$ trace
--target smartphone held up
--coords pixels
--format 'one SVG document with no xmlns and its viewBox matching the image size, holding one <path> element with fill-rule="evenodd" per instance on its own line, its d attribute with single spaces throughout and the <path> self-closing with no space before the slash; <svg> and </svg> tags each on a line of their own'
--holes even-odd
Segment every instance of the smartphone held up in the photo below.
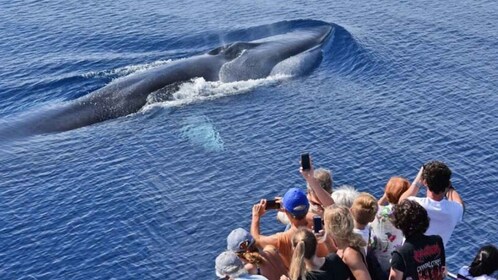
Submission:
<svg viewBox="0 0 498 280">
<path fill-rule="evenodd" d="M 310 170 L 311 168 L 310 156 L 309 153 L 305 153 L 301 154 L 301 166 L 303 170 Z"/>
<path fill-rule="evenodd" d="M 280 203 L 279 203 L 275 200 L 268 200 L 267 199 L 266 204 L 265 210 L 267 210 L 274 209 L 272 210 L 280 209 L 281 207 Z"/>
<path fill-rule="evenodd" d="M 317 215 L 316 214 L 313 218 L 313 229 L 315 233 L 321 232 L 319 231 L 322 230 L 323 227 L 322 220 L 321 216 Z"/>
</svg>

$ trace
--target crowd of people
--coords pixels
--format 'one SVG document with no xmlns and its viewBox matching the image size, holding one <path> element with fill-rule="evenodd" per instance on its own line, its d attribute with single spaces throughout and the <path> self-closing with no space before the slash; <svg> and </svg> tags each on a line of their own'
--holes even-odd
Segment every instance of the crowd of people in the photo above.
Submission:
<svg viewBox="0 0 498 280">
<path fill-rule="evenodd" d="M 249 231 L 241 228 L 234 229 L 228 236 L 226 250 L 217 257 L 215 263 L 216 275 L 222 279 L 317 280 L 328 279 L 332 280 L 351 279 L 364 280 L 407 279 L 434 280 L 443 279 L 448 275 L 460 279 L 492 279 L 498 268 L 498 254 L 495 245 L 487 245 L 482 247 L 470 266 L 463 266 L 455 276 L 446 270 L 445 248 L 456 226 L 462 219 L 464 211 L 464 202 L 451 183 L 451 171 L 445 163 L 438 161 L 430 161 L 422 166 L 413 182 L 401 177 L 393 177 L 388 180 L 384 193 L 378 200 L 371 194 L 357 191 L 353 186 L 342 186 L 333 190 L 331 172 L 325 169 L 314 170 L 312 164 L 301 167 L 300 171 L 306 183 L 306 190 L 299 188 L 291 188 L 275 201 L 263 199 L 252 207 L 252 219 Z M 260 230 L 260 219 L 271 209 L 277 209 L 277 219 L 286 225 L 285 230 L 271 235 L 263 235 Z M 420 188 L 426 188 L 426 196 L 417 197 Z"/>
</svg>

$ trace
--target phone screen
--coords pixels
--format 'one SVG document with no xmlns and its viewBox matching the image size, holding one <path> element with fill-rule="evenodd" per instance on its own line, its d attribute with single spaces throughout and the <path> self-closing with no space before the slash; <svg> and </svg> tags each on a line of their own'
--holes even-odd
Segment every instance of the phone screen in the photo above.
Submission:
<svg viewBox="0 0 498 280">
<path fill-rule="evenodd" d="M 302 154 L 301 155 L 301 165 L 303 170 L 309 170 L 311 167 L 309 153 L 304 153 Z"/>
<path fill-rule="evenodd" d="M 276 200 L 267 200 L 266 203 L 266 208 L 265 208 L 266 210 L 271 209 L 279 209 L 280 207 L 280 203 L 277 203 Z"/>
<path fill-rule="evenodd" d="M 318 233 L 322 228 L 322 220 L 320 216 L 314 216 L 313 221 L 313 229 L 315 233 Z"/>
</svg>

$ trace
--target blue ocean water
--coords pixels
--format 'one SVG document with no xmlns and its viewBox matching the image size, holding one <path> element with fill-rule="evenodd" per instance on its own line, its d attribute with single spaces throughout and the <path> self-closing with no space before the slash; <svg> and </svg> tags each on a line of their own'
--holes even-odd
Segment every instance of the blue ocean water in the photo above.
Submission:
<svg viewBox="0 0 498 280">
<path fill-rule="evenodd" d="M 263 198 L 283 194 L 288 187 L 305 186 L 298 172 L 299 154 L 304 150 L 312 153 L 315 165 L 330 168 L 334 174 L 335 186 L 349 184 L 379 197 L 389 176 L 400 175 L 412 179 L 423 162 L 433 159 L 444 160 L 454 172 L 453 183 L 466 201 L 465 219 L 457 228 L 446 250 L 450 272 L 469 262 L 483 243 L 498 243 L 496 216 L 498 175 L 498 63 L 498 7 L 494 1 L 325 1 L 86 1 L 0 1 L 0 128 L 34 111 L 78 98 L 104 86 L 116 78 L 205 52 L 229 41 L 242 40 L 258 27 L 283 23 L 296 24 L 313 20 L 329 22 L 335 26 L 333 39 L 325 50 L 322 63 L 309 75 L 285 79 L 272 78 L 225 84 L 196 79 L 179 87 L 177 101 L 150 104 L 139 113 L 74 130 L 1 141 L 0 150 L 0 279 L 214 279 L 214 258 L 225 248 L 226 235 L 236 227 L 249 227 L 252 204 Z M 283 229 L 269 212 L 262 222 L 263 233 L 271 233 Z"/>
</svg>

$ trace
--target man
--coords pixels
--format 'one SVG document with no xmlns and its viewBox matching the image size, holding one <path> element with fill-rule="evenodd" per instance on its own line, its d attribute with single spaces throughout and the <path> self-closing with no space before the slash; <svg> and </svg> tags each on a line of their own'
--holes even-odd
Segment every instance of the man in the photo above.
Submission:
<svg viewBox="0 0 498 280">
<path fill-rule="evenodd" d="M 259 248 L 263 248 L 269 245 L 274 246 L 278 251 L 282 259 L 284 266 L 289 269 L 293 251 L 292 246 L 292 237 L 297 230 L 302 227 L 307 227 L 306 215 L 309 208 L 309 203 L 305 193 L 301 189 L 295 188 L 291 188 L 286 192 L 281 201 L 282 210 L 284 211 L 290 222 L 290 229 L 286 231 L 277 233 L 269 236 L 262 235 L 260 232 L 260 217 L 265 214 L 266 200 L 261 200 L 261 202 L 253 206 L 252 213 L 251 234 Z"/>
<path fill-rule="evenodd" d="M 462 220 L 464 209 L 464 204 L 460 196 L 451 184 L 451 171 L 445 163 L 438 161 L 432 161 L 425 164 L 419 171 L 415 179 L 407 191 L 400 197 L 400 201 L 406 198 L 417 202 L 427 210 L 430 221 L 429 227 L 425 233 L 427 235 L 441 235 L 445 248 L 457 223 Z M 426 197 L 416 197 L 420 187 L 427 187 Z"/>
</svg>

